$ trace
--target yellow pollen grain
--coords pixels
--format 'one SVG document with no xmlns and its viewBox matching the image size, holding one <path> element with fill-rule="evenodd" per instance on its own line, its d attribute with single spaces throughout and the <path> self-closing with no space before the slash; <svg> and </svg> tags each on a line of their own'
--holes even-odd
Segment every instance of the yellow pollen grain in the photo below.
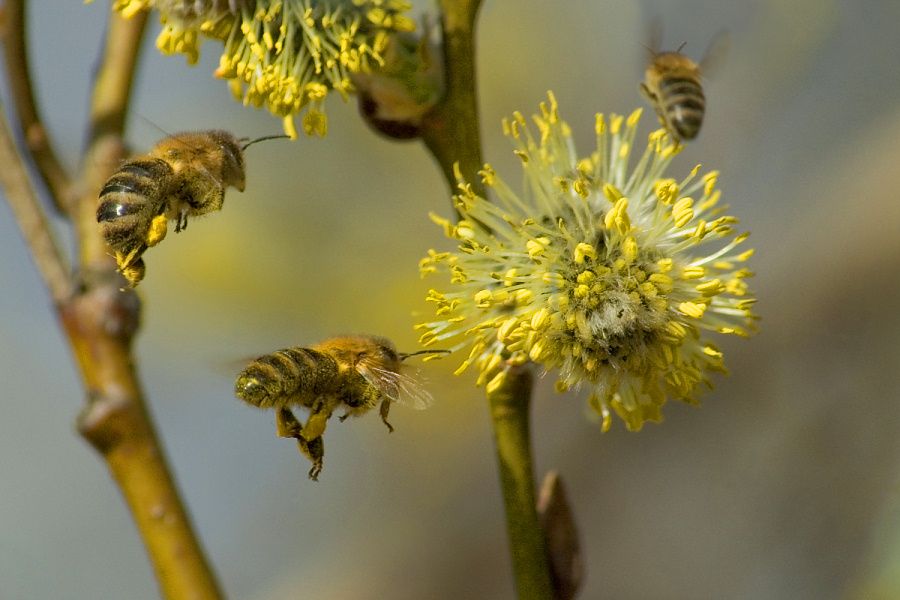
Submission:
<svg viewBox="0 0 900 600">
<path fill-rule="evenodd" d="M 591 191 L 590 182 L 583 178 L 579 178 L 574 181 L 573 188 L 577 195 L 583 199 L 587 199 Z"/>
<path fill-rule="evenodd" d="M 755 249 L 750 249 L 738 255 L 737 254 L 736 260 L 740 262 L 743 262 L 749 259 L 755 253 Z"/>
<path fill-rule="evenodd" d="M 697 291 L 706 296 L 714 296 L 720 294 L 725 291 L 725 284 L 719 279 L 712 279 L 712 280 L 699 284 L 695 288 Z"/>
<path fill-rule="evenodd" d="M 533 292 L 529 289 L 520 289 L 515 292 L 514 296 L 516 303 L 520 306 L 525 306 L 531 303 L 534 296 Z"/>
<path fill-rule="evenodd" d="M 716 190 L 710 195 L 700 205 L 700 209 L 705 211 L 715 206 L 719 201 L 721 197 L 721 190 Z"/>
<path fill-rule="evenodd" d="M 485 389 L 486 393 L 490 394 L 500 388 L 504 382 L 506 377 L 506 371 L 499 371 L 488 383 Z"/>
<path fill-rule="evenodd" d="M 596 250 L 592 245 L 583 242 L 576 245 L 574 252 L 574 260 L 576 264 L 583 264 L 586 259 L 595 260 L 597 255 Z"/>
<path fill-rule="evenodd" d="M 526 247 L 529 257 L 533 259 L 542 255 L 550 243 L 550 239 L 546 237 L 540 237 L 526 242 Z"/>
<path fill-rule="evenodd" d="M 577 282 L 583 284 L 588 284 L 592 282 L 596 277 L 595 273 L 590 270 L 585 270 L 580 272 L 576 278 Z"/>
<path fill-rule="evenodd" d="M 614 206 L 606 214 L 604 218 L 604 224 L 607 229 L 614 229 L 622 235 L 627 234 L 631 227 L 630 219 L 627 212 L 628 202 L 628 198 L 621 198 L 616 201 Z"/>
<path fill-rule="evenodd" d="M 550 311 L 545 306 L 533 314 L 530 324 L 532 329 L 536 331 L 539 331 L 546 327 L 550 322 Z"/>
<path fill-rule="evenodd" d="M 598 136 L 606 134 L 606 122 L 603 114 L 598 112 L 595 116 L 595 132 Z"/>
<path fill-rule="evenodd" d="M 613 204 L 614 204 L 623 197 L 623 193 L 616 188 L 616 187 L 608 183 L 603 186 L 603 193 L 606 198 Z"/>
<path fill-rule="evenodd" d="M 453 371 L 453 374 L 456 376 L 463 374 L 467 368 L 471 365 L 471 360 L 467 359 L 462 362 L 458 368 Z"/>
<path fill-rule="evenodd" d="M 637 256 L 639 248 L 636 239 L 632 236 L 628 236 L 622 244 L 622 253 L 623 257 L 629 264 L 633 263 Z"/>
<path fill-rule="evenodd" d="M 677 321 L 669 321 L 666 325 L 666 332 L 671 336 L 677 339 L 682 339 L 686 336 L 688 331 L 685 325 Z"/>
<path fill-rule="evenodd" d="M 455 228 L 455 237 L 459 239 L 470 240 L 475 237 L 475 231 L 472 225 L 467 221 L 460 221 Z"/>
<path fill-rule="evenodd" d="M 502 343 L 508 341 L 511 333 L 518 323 L 518 317 L 510 317 L 502 322 L 502 324 L 498 327 L 496 335 L 498 340 Z"/>
<path fill-rule="evenodd" d="M 481 308 L 489 308 L 492 303 L 492 294 L 490 290 L 481 290 L 474 295 L 474 300 L 476 307 Z"/>
<path fill-rule="evenodd" d="M 636 127 L 641 117 L 643 110 L 642 108 L 638 108 L 632 112 L 629 116 L 627 120 L 627 127 L 632 128 Z"/>
<path fill-rule="evenodd" d="M 624 118 L 620 115 L 612 115 L 610 119 L 610 132 L 614 135 L 619 134 Z"/>
<path fill-rule="evenodd" d="M 704 346 L 703 353 L 714 358 L 719 358 L 720 360 L 724 356 L 722 352 L 718 350 L 711 346 Z"/>
<path fill-rule="evenodd" d="M 657 288 L 653 283 L 649 282 L 650 281 L 642 283 L 638 286 L 640 291 L 643 296 L 654 297 L 659 293 Z"/>
<path fill-rule="evenodd" d="M 707 305 L 693 302 L 683 302 L 678 305 L 678 310 L 683 314 L 690 317 L 698 319 L 702 318 L 706 310 L 706 306 Z"/>
<path fill-rule="evenodd" d="M 547 272 L 542 275 L 542 279 L 543 283 L 544 283 L 557 288 L 561 287 L 565 284 L 565 280 L 563 276 L 556 272 Z"/>
<path fill-rule="evenodd" d="M 584 284 L 580 284 L 575 287 L 574 291 L 574 295 L 576 299 L 583 299 L 589 296 L 590 292 L 590 287 Z"/>
<path fill-rule="evenodd" d="M 701 266 L 688 266 L 683 269 L 681 277 L 683 279 L 690 280 L 697 279 L 701 278 L 705 276 L 705 268 Z"/>
<path fill-rule="evenodd" d="M 671 271 L 674 265 L 674 261 L 670 258 L 662 258 L 657 261 L 656 265 L 660 272 L 661 273 L 667 273 Z"/>
<path fill-rule="evenodd" d="M 667 275 L 663 275 L 662 273 L 653 273 L 649 278 L 650 282 L 661 292 L 665 294 L 672 291 L 674 284 L 672 278 Z"/>
<path fill-rule="evenodd" d="M 654 192 L 659 201 L 667 205 L 672 203 L 677 198 L 679 191 L 678 185 L 674 179 L 663 179 L 657 181 L 654 185 Z"/>
<path fill-rule="evenodd" d="M 693 199 L 689 197 L 686 197 L 676 201 L 672 208 L 672 216 L 675 222 L 676 227 L 682 227 L 688 223 L 694 216 L 693 208 Z"/>
</svg>

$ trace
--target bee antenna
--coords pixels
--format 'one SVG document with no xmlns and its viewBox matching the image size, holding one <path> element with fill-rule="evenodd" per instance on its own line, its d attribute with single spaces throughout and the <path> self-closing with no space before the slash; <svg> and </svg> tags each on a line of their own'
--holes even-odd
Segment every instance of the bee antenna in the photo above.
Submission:
<svg viewBox="0 0 900 600">
<path fill-rule="evenodd" d="M 241 150 L 244 151 L 250 146 L 258 142 L 275 139 L 280 139 L 289 138 L 289 135 L 272 135 L 268 136 L 265 136 L 248 141 L 242 146 Z M 247 138 L 242 138 L 241 142 Z"/>
<path fill-rule="evenodd" d="M 416 352 L 410 353 L 399 353 L 398 355 L 401 361 L 407 360 L 406 359 L 417 355 L 434 354 L 449 354 L 453 351 L 444 349 L 440 349 L 436 350 L 421 350 Z"/>
<path fill-rule="evenodd" d="M 681 53 L 682 49 L 686 46 L 687 42 L 685 41 L 683 42 L 682 42 L 680 46 L 677 48 L 676 53 Z"/>
<path fill-rule="evenodd" d="M 640 45 L 646 50 L 651 58 L 656 56 L 658 54 L 656 50 L 650 47 L 649 45 L 641 43 Z"/>
</svg>

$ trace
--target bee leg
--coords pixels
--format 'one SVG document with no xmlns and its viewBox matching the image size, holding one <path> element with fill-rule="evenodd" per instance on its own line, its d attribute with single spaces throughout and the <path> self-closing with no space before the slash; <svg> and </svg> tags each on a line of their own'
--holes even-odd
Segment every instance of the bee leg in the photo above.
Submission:
<svg viewBox="0 0 900 600">
<path fill-rule="evenodd" d="M 127 267 L 139 258 L 144 248 L 141 246 L 134 246 L 126 255 L 120 251 L 116 251 L 115 258 L 120 269 Z"/>
<path fill-rule="evenodd" d="M 323 467 L 324 443 L 321 436 L 311 440 L 306 439 L 303 434 L 304 428 L 291 411 L 286 408 L 281 408 L 276 414 L 276 427 L 278 436 L 293 438 L 297 441 L 298 450 L 313 464 L 308 474 L 310 479 L 316 480 Z"/>
<path fill-rule="evenodd" d="M 312 412 L 300 432 L 300 437 L 307 441 L 312 441 L 318 438 L 321 438 L 324 433 L 330 413 L 326 411 L 322 410 L 320 411 Z"/>
<path fill-rule="evenodd" d="M 381 418 L 384 423 L 388 428 L 391 434 L 394 430 L 393 426 L 387 420 L 391 404 L 390 400 L 385 399 L 381 401 L 380 410 L 380 414 Z"/>
<path fill-rule="evenodd" d="M 145 273 L 145 262 L 140 258 L 139 258 L 131 264 L 121 269 L 120 271 L 123 276 L 128 282 L 130 288 L 134 288 L 144 277 Z"/>
<path fill-rule="evenodd" d="M 279 437 L 299 438 L 301 434 L 302 426 L 289 408 L 281 408 L 276 413 L 276 432 Z"/>
<path fill-rule="evenodd" d="M 175 232 L 178 233 L 186 229 L 188 221 L 187 216 L 187 209 L 182 209 L 179 213 L 177 217 L 176 226 Z"/>
<path fill-rule="evenodd" d="M 308 473 L 309 478 L 316 481 L 323 468 L 324 448 L 324 442 L 322 437 L 320 437 L 308 442 L 300 438 L 297 440 L 298 446 L 303 454 L 313 463 Z"/>
</svg>

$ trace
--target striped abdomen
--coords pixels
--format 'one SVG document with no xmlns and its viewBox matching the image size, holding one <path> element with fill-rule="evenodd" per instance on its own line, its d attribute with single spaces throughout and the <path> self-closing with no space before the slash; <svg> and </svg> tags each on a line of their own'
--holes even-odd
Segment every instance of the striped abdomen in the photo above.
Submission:
<svg viewBox="0 0 900 600">
<path fill-rule="evenodd" d="M 291 404 L 310 405 L 318 396 L 334 392 L 338 379 L 338 365 L 330 355 L 310 348 L 294 347 L 277 351 L 271 354 L 256 359 L 238 375 L 235 386 L 235 394 L 248 403 L 263 408 Z"/>
<path fill-rule="evenodd" d="M 705 99 L 702 88 L 698 79 L 693 77 L 672 75 L 660 78 L 658 85 L 660 108 L 671 131 L 680 139 L 686 140 L 695 139 L 701 127 L 705 109 Z"/>
<path fill-rule="evenodd" d="M 129 254 L 136 250 L 135 259 L 147 247 L 146 240 L 153 218 L 165 212 L 173 173 L 172 168 L 162 159 L 144 157 L 126 161 L 121 167 L 105 184 L 99 195 L 100 203 L 97 210 L 97 220 L 100 224 L 102 235 L 111 248 L 123 254 Z"/>
</svg>

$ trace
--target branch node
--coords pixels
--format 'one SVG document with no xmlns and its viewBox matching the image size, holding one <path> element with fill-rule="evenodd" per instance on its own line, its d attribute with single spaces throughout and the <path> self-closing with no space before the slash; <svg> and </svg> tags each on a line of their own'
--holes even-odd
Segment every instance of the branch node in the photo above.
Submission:
<svg viewBox="0 0 900 600">
<path fill-rule="evenodd" d="M 76 422 L 79 433 L 99 452 L 104 455 L 117 446 L 123 438 L 129 435 L 133 420 L 128 414 L 134 405 L 134 400 L 129 398 L 125 394 L 112 392 L 108 390 L 103 393 L 93 390 L 88 392 L 86 405 L 79 414 Z"/>
</svg>

